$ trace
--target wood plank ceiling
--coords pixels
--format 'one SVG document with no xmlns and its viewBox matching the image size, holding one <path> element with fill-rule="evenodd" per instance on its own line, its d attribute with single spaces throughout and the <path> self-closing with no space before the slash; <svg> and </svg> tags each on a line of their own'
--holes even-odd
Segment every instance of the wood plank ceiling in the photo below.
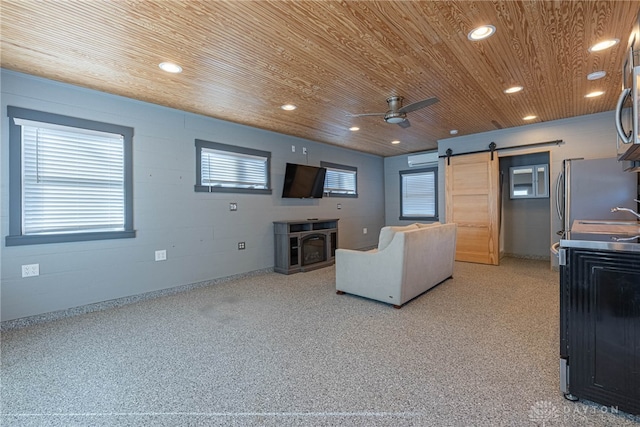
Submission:
<svg viewBox="0 0 640 427">
<path fill-rule="evenodd" d="M 383 156 L 389 156 L 436 148 L 437 140 L 449 137 L 451 128 L 463 135 L 523 125 L 525 115 L 536 115 L 539 122 L 613 110 L 621 87 L 621 68 L 629 35 L 640 6 L 640 1 L 237 1 L 175 1 L 167 0 L 71 1 L 1 0 L 1 67 L 217 118 Z M 406 105 L 435 95 L 441 102 L 408 114 L 411 128 L 385 123 L 381 117 L 347 117 L 349 113 L 386 112 L 388 96 L 404 96 Z M 483 23 L 496 26 L 496 35 L 483 41 L 470 42 L 466 34 Z M 590 54 L 588 47 L 604 38 L 617 38 L 621 42 L 612 49 Z M 168 74 L 157 67 L 161 61 L 172 61 L 184 67 L 182 74 Z M 603 69 L 608 74 L 600 80 L 588 81 L 586 75 Z M 524 91 L 509 95 L 502 92 L 512 85 L 523 85 Z M 604 96 L 588 99 L 583 96 L 593 90 L 604 90 Z M 279 108 L 284 103 L 294 103 L 298 108 L 290 113 Z M 361 131 L 349 132 L 351 126 L 359 126 Z"/>
</svg>

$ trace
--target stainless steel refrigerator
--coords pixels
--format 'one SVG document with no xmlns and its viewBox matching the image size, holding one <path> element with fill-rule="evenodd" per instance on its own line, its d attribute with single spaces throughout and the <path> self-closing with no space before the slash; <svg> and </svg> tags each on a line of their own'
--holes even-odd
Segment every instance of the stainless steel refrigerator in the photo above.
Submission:
<svg viewBox="0 0 640 427">
<path fill-rule="evenodd" d="M 620 164 L 615 157 L 600 159 L 564 159 L 563 164 L 563 169 L 556 183 L 556 203 L 558 216 L 562 221 L 564 228 L 557 233 L 562 235 L 569 230 L 574 220 L 578 219 L 631 220 L 636 219 L 633 215 L 627 212 L 610 212 L 613 207 L 623 207 L 637 210 L 638 206 L 634 199 L 638 199 L 638 174 L 634 172 L 624 172 Z"/>
</svg>

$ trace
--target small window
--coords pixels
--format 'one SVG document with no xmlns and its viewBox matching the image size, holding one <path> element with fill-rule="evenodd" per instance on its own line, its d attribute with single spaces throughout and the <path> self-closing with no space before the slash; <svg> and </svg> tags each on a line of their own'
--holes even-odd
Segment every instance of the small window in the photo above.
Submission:
<svg viewBox="0 0 640 427">
<path fill-rule="evenodd" d="M 225 192 L 271 194 L 270 179 L 270 163 L 271 153 L 268 152 L 201 140 L 196 140 L 196 180 L 195 191 L 202 192 Z"/>
<path fill-rule="evenodd" d="M 519 166 L 510 168 L 510 199 L 527 198 L 549 198 L 549 189 L 548 164 L 537 165 Z"/>
<path fill-rule="evenodd" d="M 437 168 L 432 167 L 416 170 L 404 171 L 400 171 L 400 179 L 401 209 L 400 220 L 421 220 L 438 221 L 438 207 L 437 202 L 438 198 L 437 187 Z"/>
<path fill-rule="evenodd" d="M 135 237 L 133 228 L 132 175 L 131 161 L 133 129 L 126 127 L 8 106 L 10 142 L 10 232 L 6 239 L 6 246 Z"/>
<path fill-rule="evenodd" d="M 349 166 L 335 164 L 327 162 L 321 162 L 321 167 L 325 167 L 327 171 L 325 176 L 324 191 L 325 195 L 332 197 L 357 197 L 357 168 Z"/>
</svg>

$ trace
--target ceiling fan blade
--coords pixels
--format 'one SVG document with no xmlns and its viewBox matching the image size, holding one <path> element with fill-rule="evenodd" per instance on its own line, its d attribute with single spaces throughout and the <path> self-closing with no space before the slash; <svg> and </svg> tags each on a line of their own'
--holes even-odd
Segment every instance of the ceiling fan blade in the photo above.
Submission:
<svg viewBox="0 0 640 427">
<path fill-rule="evenodd" d="M 347 117 L 354 117 L 371 116 L 383 116 L 387 113 L 361 113 L 359 114 L 346 114 Z"/>
<path fill-rule="evenodd" d="M 399 126 L 403 128 L 407 128 L 411 126 L 411 125 L 408 119 L 406 119 L 401 122 L 398 123 Z"/>
<path fill-rule="evenodd" d="M 432 97 L 427 99 L 426 99 L 412 103 L 400 108 L 397 112 L 410 112 L 418 110 L 434 104 L 440 101 L 437 97 Z"/>
</svg>

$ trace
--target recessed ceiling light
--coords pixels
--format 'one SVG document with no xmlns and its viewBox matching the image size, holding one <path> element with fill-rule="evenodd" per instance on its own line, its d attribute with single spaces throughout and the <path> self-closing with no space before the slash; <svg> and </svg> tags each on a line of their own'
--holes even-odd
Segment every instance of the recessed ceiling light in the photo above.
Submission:
<svg viewBox="0 0 640 427">
<path fill-rule="evenodd" d="M 619 39 L 611 39 L 609 40 L 605 40 L 598 43 L 597 43 L 589 48 L 589 52 L 595 52 L 604 50 L 614 46 L 619 43 Z"/>
<path fill-rule="evenodd" d="M 496 29 L 493 25 L 485 25 L 477 28 L 468 33 L 468 40 L 476 41 L 485 39 L 489 37 L 495 33 Z"/>
<path fill-rule="evenodd" d="M 604 91 L 594 91 L 592 92 L 591 92 L 586 95 L 585 94 L 585 98 L 591 98 L 600 96 L 604 94 Z"/>
<path fill-rule="evenodd" d="M 453 135 L 454 135 L 458 134 L 458 130 L 456 129 L 452 129 L 451 131 L 450 129 L 450 134 Z"/>
<path fill-rule="evenodd" d="M 523 90 L 523 86 L 514 86 L 504 90 L 504 93 L 510 94 L 512 93 L 516 93 Z"/>
<path fill-rule="evenodd" d="M 523 120 L 528 121 L 532 120 L 538 117 L 534 115 L 529 115 L 524 117 L 523 116 Z"/>
<path fill-rule="evenodd" d="M 600 79 L 606 76 L 606 71 L 596 71 L 587 75 L 587 79 L 590 80 L 595 80 Z"/>
<path fill-rule="evenodd" d="M 182 71 L 182 67 L 174 63 L 168 62 L 163 62 L 159 64 L 159 67 L 164 71 L 171 73 L 181 73 Z"/>
<path fill-rule="evenodd" d="M 395 141 L 391 141 L 391 144 L 398 145 L 396 144 L 400 144 L 400 141 L 398 140 L 393 140 Z"/>
<path fill-rule="evenodd" d="M 352 131 L 356 131 L 360 130 L 360 128 L 356 126 L 352 126 L 354 127 L 350 127 L 349 130 Z"/>
<path fill-rule="evenodd" d="M 280 108 L 287 111 L 291 111 L 296 109 L 297 107 L 295 105 L 291 104 L 285 104 L 280 107 Z"/>
</svg>

